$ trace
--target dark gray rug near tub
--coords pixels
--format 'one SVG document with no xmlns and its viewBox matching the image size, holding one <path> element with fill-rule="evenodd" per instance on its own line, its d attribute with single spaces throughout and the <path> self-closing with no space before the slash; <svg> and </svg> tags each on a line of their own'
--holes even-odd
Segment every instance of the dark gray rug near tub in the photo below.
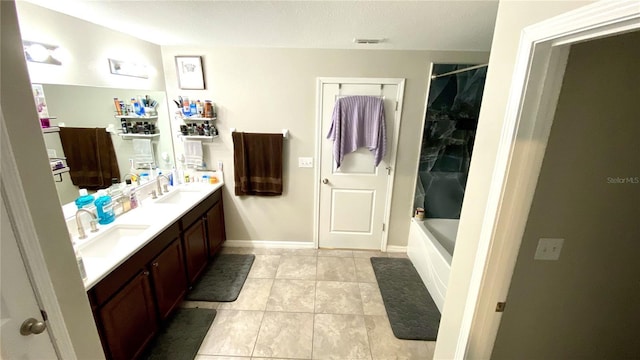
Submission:
<svg viewBox="0 0 640 360">
<path fill-rule="evenodd" d="M 401 258 L 394 258 L 372 257 L 371 261 L 384 303 L 393 333 L 398 339 L 435 341 L 436 339 L 441 315 L 418 273 L 409 259 Z"/>
<path fill-rule="evenodd" d="M 193 308 L 187 309 L 179 308 L 171 317 L 164 328 L 160 332 L 150 345 L 141 358 L 147 360 L 193 360 L 196 356 L 199 349 L 216 315 L 216 310 L 209 309 Z"/>
<path fill-rule="evenodd" d="M 186 300 L 197 301 L 224 302 L 236 301 L 250 270 L 255 258 L 254 254 L 219 254 L 214 258 L 212 262 L 204 272 L 200 279 L 186 295 Z"/>
</svg>

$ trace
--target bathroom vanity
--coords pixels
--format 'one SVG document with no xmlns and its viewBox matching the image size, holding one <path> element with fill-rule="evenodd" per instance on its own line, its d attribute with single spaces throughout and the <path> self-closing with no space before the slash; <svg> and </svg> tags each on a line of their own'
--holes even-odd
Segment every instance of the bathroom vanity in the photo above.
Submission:
<svg viewBox="0 0 640 360">
<path fill-rule="evenodd" d="M 165 321 L 182 301 L 189 287 L 195 283 L 215 254 L 220 250 L 225 238 L 224 214 L 222 204 L 222 182 L 214 185 L 201 183 L 182 185 L 155 199 L 146 199 L 141 207 L 119 217 L 113 224 L 103 227 L 78 247 L 82 253 L 87 273 L 85 286 L 107 359 L 133 359 L 139 357 Z"/>
</svg>

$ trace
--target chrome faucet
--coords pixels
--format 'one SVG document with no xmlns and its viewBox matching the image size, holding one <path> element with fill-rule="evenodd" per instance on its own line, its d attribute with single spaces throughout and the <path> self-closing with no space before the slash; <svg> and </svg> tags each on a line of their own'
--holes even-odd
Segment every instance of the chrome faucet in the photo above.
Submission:
<svg viewBox="0 0 640 360">
<path fill-rule="evenodd" d="M 97 222 L 97 218 L 95 214 L 88 210 L 84 209 L 78 209 L 75 216 L 79 239 L 83 239 L 87 238 L 84 227 L 82 225 L 80 214 L 85 213 L 89 214 L 92 218 L 90 221 L 91 232 L 96 232 L 98 231 Z"/>
<path fill-rule="evenodd" d="M 163 190 L 164 188 L 164 192 L 168 192 L 168 187 L 169 179 L 166 175 L 162 174 L 158 176 L 157 176 L 156 180 L 157 186 L 157 193 L 158 195 L 162 195 L 163 194 Z M 165 178 L 167 182 L 168 183 L 163 186 L 165 187 L 161 187 L 161 178 Z"/>
</svg>

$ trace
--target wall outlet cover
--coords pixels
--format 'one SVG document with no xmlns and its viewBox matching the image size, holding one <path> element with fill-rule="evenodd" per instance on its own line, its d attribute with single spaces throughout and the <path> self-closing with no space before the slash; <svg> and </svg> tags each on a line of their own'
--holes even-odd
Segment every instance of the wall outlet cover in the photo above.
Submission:
<svg viewBox="0 0 640 360">
<path fill-rule="evenodd" d="M 560 255 L 564 240 L 563 238 L 540 238 L 534 257 L 535 260 L 558 260 Z"/>
<path fill-rule="evenodd" d="M 298 159 L 298 163 L 300 168 L 312 168 L 313 166 L 313 158 L 311 157 L 299 157 Z"/>
</svg>

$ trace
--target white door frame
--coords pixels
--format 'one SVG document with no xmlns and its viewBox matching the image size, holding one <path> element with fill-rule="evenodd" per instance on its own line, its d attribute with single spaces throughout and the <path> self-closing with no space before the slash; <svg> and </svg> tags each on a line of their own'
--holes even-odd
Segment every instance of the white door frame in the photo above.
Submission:
<svg viewBox="0 0 640 360">
<path fill-rule="evenodd" d="M 38 304 L 40 308 L 46 310 L 47 316 L 47 332 L 60 359 L 77 359 L 75 351 L 50 277 L 34 226 L 33 220 L 30 213 L 19 176 L 19 172 L 4 120 L 4 115 L 0 107 L 0 144 L 2 179 L 0 189 L 0 197 L 5 198 L 8 214 L 14 228 L 16 239 Z M 34 314 L 37 319 L 40 314 Z M 40 336 L 48 336 L 44 334 Z"/>
<path fill-rule="evenodd" d="M 497 157 L 474 265 L 472 271 L 469 291 L 458 335 L 455 359 L 490 359 L 502 314 L 495 312 L 496 302 L 506 300 L 545 151 L 571 45 L 582 42 L 633 31 L 640 29 L 640 2 L 628 1 L 602 1 L 578 9 L 525 28 L 522 33 Z"/>
<path fill-rule="evenodd" d="M 314 246 L 317 250 L 319 246 L 319 234 L 320 204 L 321 148 L 321 144 L 324 139 L 322 132 L 322 110 L 323 88 L 325 84 L 369 84 L 392 85 L 398 86 L 398 103 L 394 121 L 394 137 L 390 143 L 390 148 L 391 152 L 388 158 L 391 169 L 391 174 L 387 178 L 387 192 L 383 217 L 383 221 L 386 226 L 383 232 L 380 250 L 386 252 L 388 239 L 391 203 L 394 187 L 395 174 L 400 125 L 401 121 L 404 96 L 405 78 L 345 78 L 321 77 L 317 79 L 317 95 L 316 106 L 317 106 L 315 139 L 316 139 L 315 149 L 314 194 Z"/>
</svg>

